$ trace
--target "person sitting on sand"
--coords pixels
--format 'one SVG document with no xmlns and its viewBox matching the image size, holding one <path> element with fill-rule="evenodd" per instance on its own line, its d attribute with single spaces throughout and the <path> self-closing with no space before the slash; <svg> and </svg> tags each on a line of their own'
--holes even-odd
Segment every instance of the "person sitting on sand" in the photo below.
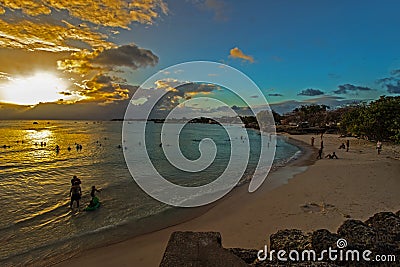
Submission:
<svg viewBox="0 0 400 267">
<path fill-rule="evenodd" d="M 70 205 L 71 209 L 73 206 L 73 202 L 75 201 L 77 202 L 77 206 L 79 209 L 79 201 L 81 198 L 81 188 L 78 182 L 77 181 L 74 183 L 75 184 L 71 186 L 70 193 L 71 200 Z"/>
<path fill-rule="evenodd" d="M 325 156 L 325 158 L 334 159 L 338 159 L 337 155 L 336 155 L 334 151 L 332 154 L 327 154 L 329 155 Z"/>
<path fill-rule="evenodd" d="M 338 149 L 345 149 L 346 148 L 345 143 L 342 143 L 339 147 Z"/>
</svg>

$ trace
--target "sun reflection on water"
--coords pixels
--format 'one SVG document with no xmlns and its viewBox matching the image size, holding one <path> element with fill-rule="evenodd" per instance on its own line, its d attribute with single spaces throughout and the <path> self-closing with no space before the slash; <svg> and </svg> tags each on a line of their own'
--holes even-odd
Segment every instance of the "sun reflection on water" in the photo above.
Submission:
<svg viewBox="0 0 400 267">
<path fill-rule="evenodd" d="M 52 131 L 47 129 L 38 130 L 28 129 L 30 130 L 26 130 L 26 135 L 25 133 L 26 139 L 27 139 L 34 143 L 46 142 L 50 141 L 51 137 L 52 137 L 53 133 Z"/>
<path fill-rule="evenodd" d="M 42 160 L 45 158 L 49 157 L 52 153 L 52 151 L 44 148 L 49 148 L 50 146 L 54 146 L 55 140 L 55 136 L 53 132 L 51 130 L 47 129 L 27 129 L 29 130 L 25 130 L 25 141 L 35 146 L 36 148 L 29 153 L 31 158 L 34 162 L 37 162 Z"/>
</svg>

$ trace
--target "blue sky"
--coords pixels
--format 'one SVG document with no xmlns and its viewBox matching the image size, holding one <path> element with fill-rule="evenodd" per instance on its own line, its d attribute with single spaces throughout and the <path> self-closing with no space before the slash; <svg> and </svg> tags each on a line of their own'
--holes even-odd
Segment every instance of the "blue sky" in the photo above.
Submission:
<svg viewBox="0 0 400 267">
<path fill-rule="evenodd" d="M 121 33 L 120 42 L 127 42 L 133 38 L 138 45 L 149 48 L 160 57 L 160 63 L 153 69 L 161 69 L 177 63 L 194 60 L 208 60 L 226 63 L 242 71 L 252 78 L 266 94 L 270 102 L 277 102 L 292 99 L 306 100 L 307 96 L 298 96 L 299 91 L 310 88 L 318 89 L 328 95 L 332 95 L 339 85 L 346 84 L 367 87 L 377 90 L 370 92 L 358 92 L 340 96 L 351 99 L 370 99 L 388 93 L 376 83 L 378 79 L 389 76 L 391 71 L 400 68 L 399 48 L 400 37 L 396 30 L 400 24 L 398 13 L 400 5 L 397 1 L 386 1 L 379 3 L 375 1 L 308 1 L 225 1 L 223 10 L 215 10 L 198 7 L 189 1 L 168 1 L 171 15 L 163 16 L 154 26 L 135 25 L 131 31 Z M 244 53 L 254 57 L 254 63 L 228 58 L 229 50 L 238 46 Z M 140 71 L 143 75 L 132 75 L 131 82 L 140 81 L 154 71 L 149 69 Z M 282 94 L 282 97 L 269 97 L 268 93 Z M 216 16 L 221 11 L 223 18 Z"/>
</svg>

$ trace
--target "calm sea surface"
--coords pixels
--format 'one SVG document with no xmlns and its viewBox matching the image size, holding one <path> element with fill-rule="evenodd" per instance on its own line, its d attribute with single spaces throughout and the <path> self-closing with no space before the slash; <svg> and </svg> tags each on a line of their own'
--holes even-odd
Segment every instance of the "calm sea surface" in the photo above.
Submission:
<svg viewBox="0 0 400 267">
<path fill-rule="evenodd" d="M 23 265 L 40 261 L 44 263 L 55 256 L 59 259 L 70 257 L 85 249 L 121 240 L 136 235 L 155 230 L 176 222 L 183 211 L 158 202 L 145 194 L 132 179 L 124 160 L 123 149 L 127 149 L 121 139 L 122 122 L 62 121 L 40 121 L 36 124 L 31 121 L 0 121 L 0 266 Z M 175 183 L 192 186 L 208 183 L 219 176 L 224 170 L 230 155 L 230 143 L 227 133 L 220 125 L 192 124 L 185 126 L 180 136 L 180 144 L 184 155 L 194 160 L 199 157 L 198 145 L 200 140 L 207 137 L 213 139 L 217 146 L 218 150 L 214 163 L 202 173 L 184 173 L 172 167 L 165 158 L 160 147 L 160 124 L 148 123 L 149 141 L 146 145 L 154 164 L 159 172 Z M 90 202 L 90 186 L 95 185 L 103 190 L 98 195 L 103 205 L 94 212 L 86 212 L 69 208 L 69 192 L 71 175 L 77 175 L 82 181 L 82 191 L 81 210 Z M 278 137 L 274 165 L 282 165 L 299 153 L 299 149 Z M 251 150 L 250 160 L 244 176 L 250 176 L 256 165 L 260 138 L 268 138 L 252 130 L 248 131 Z M 76 150 L 76 144 L 82 144 L 82 150 Z M 136 124 L 145 122 L 132 122 L 131 126 L 133 130 Z M 57 144 L 61 147 L 59 153 L 54 149 Z M 46 146 L 42 146 L 40 142 L 46 142 Z M 10 146 L 3 149 L 3 145 Z"/>
</svg>

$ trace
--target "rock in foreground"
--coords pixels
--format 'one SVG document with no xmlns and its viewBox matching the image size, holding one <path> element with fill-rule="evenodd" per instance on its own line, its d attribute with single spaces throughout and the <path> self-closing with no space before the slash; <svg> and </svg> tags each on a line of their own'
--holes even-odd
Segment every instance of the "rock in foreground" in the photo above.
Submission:
<svg viewBox="0 0 400 267">
<path fill-rule="evenodd" d="M 260 260 L 257 255 L 260 249 L 251 249 L 233 248 L 227 249 L 222 247 L 222 239 L 220 233 L 214 232 L 174 232 L 170 238 L 160 266 L 165 267 L 191 266 L 196 267 L 267 266 L 400 266 L 400 212 L 395 213 L 389 212 L 383 212 L 377 213 L 364 222 L 357 220 L 346 220 L 338 229 L 337 233 L 332 233 L 325 229 L 320 229 L 308 234 L 296 229 L 278 231 L 270 237 L 270 250 L 275 250 L 275 256 L 273 260 Z M 378 262 L 374 261 L 369 262 L 361 261 L 331 260 L 326 257 L 322 260 L 277 261 L 276 253 L 280 250 L 287 250 L 286 259 L 289 252 L 293 250 L 300 252 L 314 250 L 318 258 L 322 251 L 330 248 L 340 251 L 357 250 L 361 253 L 366 250 L 370 250 L 373 255 L 391 255 L 395 256 L 395 261 Z M 338 242 L 342 240 L 345 244 Z"/>
</svg>

